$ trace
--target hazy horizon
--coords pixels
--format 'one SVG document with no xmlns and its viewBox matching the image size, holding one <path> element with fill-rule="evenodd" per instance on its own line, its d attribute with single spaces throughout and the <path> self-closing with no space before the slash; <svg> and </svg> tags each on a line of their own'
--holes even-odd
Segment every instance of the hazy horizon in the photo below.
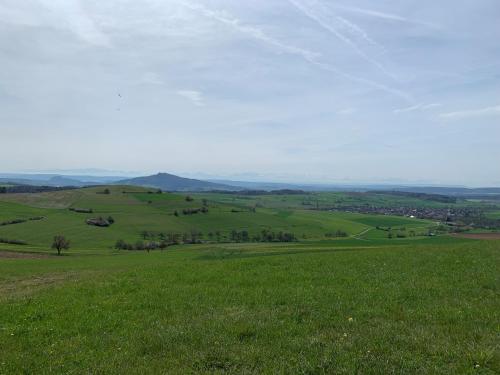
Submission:
<svg viewBox="0 0 500 375">
<path fill-rule="evenodd" d="M 311 179 L 307 180 L 302 176 L 295 176 L 285 175 L 281 176 L 273 175 L 265 175 L 253 173 L 227 174 L 210 174 L 203 172 L 185 172 L 175 173 L 171 171 L 123 171 L 109 170 L 94 168 L 87 168 L 83 169 L 54 169 L 42 170 L 0 171 L 0 178 L 4 178 L 9 175 L 16 176 L 19 178 L 31 176 L 50 176 L 79 177 L 81 181 L 83 176 L 91 179 L 85 180 L 90 182 L 92 177 L 127 178 L 141 177 L 163 173 L 176 175 L 180 177 L 197 179 L 201 180 L 225 183 L 236 182 L 280 184 L 287 184 L 301 186 L 331 186 L 348 187 L 385 186 L 389 187 L 393 186 L 422 187 L 453 187 L 476 188 L 498 188 L 498 185 L 473 185 L 437 183 L 431 181 L 419 180 L 403 180 L 393 179 L 365 180 L 355 180 L 343 179 L 345 180 Z"/>
<path fill-rule="evenodd" d="M 224 0 L 120 1 L 36 0 L 4 0 L 0 6 L 0 172 L 97 169 L 145 175 L 161 171 L 188 177 L 311 183 L 394 183 L 500 187 L 500 51 L 498 47 L 500 4 L 497 0 L 445 1 L 371 1 L 281 0 L 242 2 Z"/>
</svg>

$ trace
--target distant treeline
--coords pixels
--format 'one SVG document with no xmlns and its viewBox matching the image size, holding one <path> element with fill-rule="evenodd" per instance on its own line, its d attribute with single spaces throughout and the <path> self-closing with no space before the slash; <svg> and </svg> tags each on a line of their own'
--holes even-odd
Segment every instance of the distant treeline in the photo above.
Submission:
<svg viewBox="0 0 500 375">
<path fill-rule="evenodd" d="M 0 186 L 0 194 L 15 193 L 33 193 L 48 192 L 68 190 L 78 189 L 78 187 L 68 186 L 62 187 L 42 186 L 20 185 L 15 185 L 11 186 Z"/>
<path fill-rule="evenodd" d="M 371 191 L 371 193 L 389 195 L 405 197 L 415 198 L 423 200 L 432 201 L 443 203 L 453 204 L 457 202 L 457 198 L 449 196 L 437 194 L 417 193 L 412 192 L 396 191 Z"/>
<path fill-rule="evenodd" d="M 29 221 L 33 221 L 42 220 L 46 217 L 41 216 L 39 217 L 34 217 L 26 219 L 17 219 L 6 221 L 0 222 L 0 226 L 12 225 L 17 224 L 24 223 Z"/>
<path fill-rule="evenodd" d="M 284 189 L 274 190 L 269 191 L 263 190 L 253 190 L 233 191 L 219 190 L 215 190 L 209 191 L 213 193 L 226 194 L 235 195 L 248 196 L 271 195 L 305 195 L 310 193 L 302 190 Z"/>
</svg>

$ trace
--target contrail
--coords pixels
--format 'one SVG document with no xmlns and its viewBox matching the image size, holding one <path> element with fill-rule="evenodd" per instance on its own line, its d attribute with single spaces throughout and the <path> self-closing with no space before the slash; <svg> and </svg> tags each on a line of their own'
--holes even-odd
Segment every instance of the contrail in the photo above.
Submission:
<svg viewBox="0 0 500 375">
<path fill-rule="evenodd" d="M 385 52 L 385 48 L 370 37 L 367 32 L 358 25 L 340 16 L 336 16 L 337 19 L 351 30 L 352 33 L 358 35 L 367 42 L 372 45 L 379 48 Z"/>
<path fill-rule="evenodd" d="M 242 24 L 240 20 L 224 12 L 216 11 L 209 9 L 202 5 L 185 2 L 183 4 L 190 9 L 198 12 L 209 18 L 213 19 L 251 37 L 275 48 L 280 52 L 285 52 L 294 55 L 299 56 L 304 60 L 312 65 L 333 73 L 346 79 L 375 89 L 384 91 L 391 94 L 399 97 L 410 103 L 414 103 L 412 97 L 406 93 L 401 91 L 373 81 L 352 75 L 341 70 L 329 64 L 318 61 L 321 54 L 302 48 L 279 41 L 268 35 L 259 28 Z"/>
<path fill-rule="evenodd" d="M 316 8 L 308 7 L 299 1 L 295 0 L 287 0 L 305 15 L 333 34 L 350 47 L 363 59 L 376 67 L 386 75 L 396 80 L 396 77 L 386 69 L 381 63 L 370 57 L 366 53 L 362 51 L 356 43 L 348 37 L 343 34 L 334 26 L 325 20 L 323 14 L 327 14 L 329 10 L 318 2 Z M 335 15 L 335 18 L 340 22 L 354 30 L 364 38 L 373 43 L 372 38 L 368 38 L 366 32 L 359 32 L 361 29 L 356 25 L 342 18 Z"/>
<path fill-rule="evenodd" d="M 334 5 L 335 8 L 343 10 L 348 12 L 361 14 L 373 17 L 394 21 L 414 24 L 421 25 L 432 28 L 436 29 L 440 28 L 440 26 L 430 23 L 422 21 L 414 20 L 394 14 L 377 11 L 376 10 L 366 9 L 348 6 L 338 5 Z"/>
</svg>

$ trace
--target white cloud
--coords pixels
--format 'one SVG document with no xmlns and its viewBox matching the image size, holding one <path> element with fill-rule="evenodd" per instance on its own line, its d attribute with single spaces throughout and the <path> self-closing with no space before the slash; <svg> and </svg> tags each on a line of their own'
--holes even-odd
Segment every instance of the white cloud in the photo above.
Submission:
<svg viewBox="0 0 500 375">
<path fill-rule="evenodd" d="M 192 90 L 180 90 L 176 92 L 178 93 L 177 94 L 191 101 L 194 105 L 199 106 L 203 106 L 205 105 L 202 93 L 198 91 Z"/>
<path fill-rule="evenodd" d="M 147 72 L 143 74 L 141 78 L 138 82 L 139 84 L 156 85 L 163 85 L 164 83 L 157 73 L 151 72 Z"/>
<path fill-rule="evenodd" d="M 56 22 L 51 23 L 51 26 L 55 26 L 67 28 L 75 34 L 82 40 L 90 44 L 98 46 L 110 46 L 110 41 L 108 37 L 100 28 L 95 20 L 90 13 L 86 11 L 82 3 L 77 0 L 41 0 L 41 2 L 56 18 Z"/>
<path fill-rule="evenodd" d="M 444 113 L 441 113 L 439 116 L 440 118 L 450 120 L 458 120 L 462 119 L 479 117 L 486 116 L 496 115 L 500 115 L 500 105 L 497 106 L 487 107 L 479 109 L 467 110 Z"/>
</svg>

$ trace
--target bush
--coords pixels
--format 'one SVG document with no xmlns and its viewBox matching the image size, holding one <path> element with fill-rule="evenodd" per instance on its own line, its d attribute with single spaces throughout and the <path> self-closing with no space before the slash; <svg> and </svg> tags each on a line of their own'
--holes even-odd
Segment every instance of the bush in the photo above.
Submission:
<svg viewBox="0 0 500 375">
<path fill-rule="evenodd" d="M 205 207 L 193 209 L 183 209 L 182 213 L 185 215 L 191 215 L 196 214 L 201 212 L 202 213 L 208 213 L 208 208 L 204 206 Z"/>
<path fill-rule="evenodd" d="M 89 225 L 100 227 L 108 227 L 112 224 L 108 221 L 101 217 L 97 217 L 99 218 L 90 218 L 86 220 L 86 224 Z"/>
<path fill-rule="evenodd" d="M 27 242 L 20 240 L 13 240 L 4 238 L 0 238 L 0 243 L 8 244 L 21 245 L 27 245 Z"/>
<path fill-rule="evenodd" d="M 89 208 L 91 209 L 83 208 L 69 208 L 70 211 L 78 213 L 93 213 L 93 209 Z"/>
</svg>

